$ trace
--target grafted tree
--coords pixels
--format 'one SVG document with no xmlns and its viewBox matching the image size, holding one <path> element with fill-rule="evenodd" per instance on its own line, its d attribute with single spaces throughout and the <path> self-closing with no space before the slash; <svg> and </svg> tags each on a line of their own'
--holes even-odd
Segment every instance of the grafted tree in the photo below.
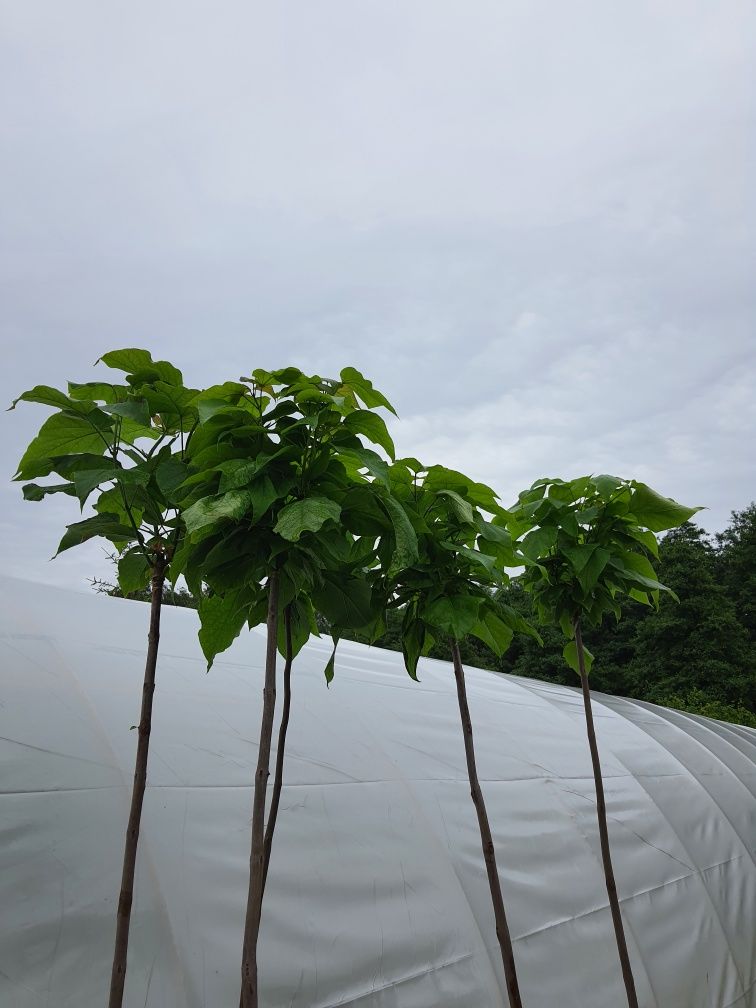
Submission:
<svg viewBox="0 0 756 1008">
<path fill-rule="evenodd" d="M 150 586 L 151 608 L 132 794 L 124 850 L 109 1000 L 109 1008 L 120 1008 L 123 1001 L 136 861 L 147 774 L 164 583 L 181 534 L 180 510 L 172 493 L 185 476 L 184 457 L 198 419 L 197 403 L 202 394 L 184 386 L 181 372 L 167 361 L 154 361 L 147 350 L 131 348 L 105 353 L 100 360 L 110 368 L 125 373 L 125 383 L 98 381 L 68 384 L 67 394 L 48 386 L 38 386 L 14 400 L 40 403 L 56 408 L 29 446 L 19 464 L 16 480 L 58 475 L 64 483 L 26 483 L 23 488 L 24 498 L 35 501 L 58 492 L 77 498 L 82 510 L 95 494 L 92 515 L 68 526 L 56 554 L 97 537 L 104 537 L 116 551 L 119 586 L 124 595 Z"/>
<path fill-rule="evenodd" d="M 631 599 L 650 607 L 658 607 L 660 591 L 671 591 L 658 581 L 651 559 L 658 556 L 656 533 L 679 525 L 688 520 L 700 508 L 687 508 L 659 495 L 643 483 L 602 475 L 564 481 L 557 479 L 540 479 L 520 495 L 517 504 L 509 510 L 508 524 L 526 568 L 521 581 L 532 596 L 542 623 L 559 626 L 567 640 L 563 654 L 568 666 L 579 675 L 584 703 L 586 726 L 595 785 L 602 864 L 628 1005 L 638 1008 L 638 1000 L 624 930 L 611 857 L 603 783 L 592 709 L 589 677 L 593 656 L 583 643 L 583 627 L 599 625 L 607 613 L 620 619 L 622 599 Z"/>
<path fill-rule="evenodd" d="M 221 386 L 201 406 L 199 424 L 189 452 L 187 478 L 180 488 L 186 537 L 173 562 L 200 600 L 200 642 L 210 665 L 217 654 L 226 649 L 246 625 L 267 624 L 267 647 L 257 765 L 254 782 L 249 882 L 241 974 L 241 1005 L 253 1008 L 259 1001 L 257 950 L 264 888 L 270 862 L 283 778 L 284 756 L 291 696 L 292 661 L 312 633 L 317 633 L 315 610 L 328 619 L 334 637 L 375 623 L 377 610 L 368 570 L 378 564 L 377 543 L 400 556 L 386 484 L 387 460 L 363 443 L 364 438 L 393 457 L 394 447 L 378 408 L 392 409 L 386 399 L 356 369 L 344 368 L 338 381 L 305 375 L 294 367 L 276 371 L 255 370 L 250 378 Z M 276 700 L 276 648 L 285 656 L 284 711 L 279 731 L 275 778 L 267 827 L 265 813 Z M 369 512 L 383 501 L 382 521 L 376 527 Z M 325 671 L 327 682 L 333 677 L 335 645 Z M 407 521 L 397 504 L 396 515 Z"/>
<path fill-rule="evenodd" d="M 387 604 L 403 610 L 401 638 L 406 667 L 411 677 L 416 678 L 419 658 L 437 643 L 444 642 L 453 667 L 471 795 L 477 818 L 509 1003 L 514 1008 L 521 1008 L 522 1002 L 510 930 L 487 810 L 477 771 L 472 723 L 459 644 L 469 635 L 479 638 L 499 656 L 507 650 L 515 632 L 539 636 L 513 608 L 503 603 L 496 593 L 508 580 L 505 567 L 517 565 L 511 538 L 505 526 L 506 514 L 491 488 L 441 466 L 424 467 L 415 459 L 401 459 L 390 468 L 391 492 L 401 503 L 416 535 L 416 557 L 399 571 L 387 571 L 385 577 Z"/>
</svg>

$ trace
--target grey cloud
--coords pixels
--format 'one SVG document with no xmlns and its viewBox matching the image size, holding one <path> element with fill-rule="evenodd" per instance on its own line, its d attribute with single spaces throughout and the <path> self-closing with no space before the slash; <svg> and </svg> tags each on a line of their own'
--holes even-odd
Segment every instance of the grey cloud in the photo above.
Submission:
<svg viewBox="0 0 756 1008">
<path fill-rule="evenodd" d="M 190 382 L 212 382 L 257 365 L 290 361 L 327 373 L 353 362 L 394 399 L 403 420 L 392 425 L 401 451 L 468 469 L 509 497 L 540 475 L 606 470 L 648 479 L 666 493 L 710 506 L 701 521 L 714 530 L 755 495 L 750 441 L 754 436 L 754 211 L 750 180 L 756 175 L 752 121 L 754 8 L 746 2 L 608 5 L 597 2 L 390 2 L 257 5 L 185 3 L 108 5 L 80 2 L 6 5 L 0 37 L 0 273 L 4 367 L 0 388 L 7 401 L 39 380 L 55 384 L 86 375 L 98 354 L 117 345 L 145 345 L 182 365 Z M 8 572 L 69 583 L 108 569 L 94 545 L 47 563 L 65 522 L 77 519 L 72 501 L 22 504 L 18 486 L 0 486 L 0 543 Z M 5 415 L 0 466 L 7 476 L 45 411 L 30 407 Z"/>
</svg>

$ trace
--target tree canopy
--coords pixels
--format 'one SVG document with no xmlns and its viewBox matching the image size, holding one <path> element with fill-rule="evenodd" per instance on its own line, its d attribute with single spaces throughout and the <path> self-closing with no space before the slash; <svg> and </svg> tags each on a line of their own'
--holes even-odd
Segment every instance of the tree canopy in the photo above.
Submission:
<svg viewBox="0 0 756 1008">
<path fill-rule="evenodd" d="M 664 536 L 659 543 L 659 556 L 655 566 L 660 581 L 677 593 L 679 604 L 663 592 L 656 611 L 636 601 L 628 601 L 618 622 L 611 616 L 585 633 L 586 643 L 596 657 L 590 677 L 595 690 L 654 702 L 703 715 L 756 727 L 756 634 L 753 624 L 756 568 L 756 504 L 733 514 L 729 528 L 712 538 L 691 521 Z M 470 636 L 459 644 L 465 664 L 575 686 L 575 674 L 563 663 L 563 637 L 558 627 L 539 627 L 544 647 L 526 636 L 515 635 L 506 653 L 499 658 L 484 643 Z M 535 616 L 532 598 L 516 578 L 500 592 L 509 607 L 531 621 Z M 401 650 L 401 611 L 388 614 L 386 632 L 375 642 L 380 646 Z M 430 649 L 429 656 L 449 660 L 444 642 Z"/>
</svg>

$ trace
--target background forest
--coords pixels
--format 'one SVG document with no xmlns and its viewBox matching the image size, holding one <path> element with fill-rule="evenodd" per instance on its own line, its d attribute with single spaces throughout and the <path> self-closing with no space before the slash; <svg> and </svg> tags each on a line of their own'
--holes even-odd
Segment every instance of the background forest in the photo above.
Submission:
<svg viewBox="0 0 756 1008">
<path fill-rule="evenodd" d="M 592 688 L 606 693 L 626 696 L 756 728 L 756 502 L 733 515 L 727 529 L 713 537 L 691 521 L 667 534 L 660 542 L 658 578 L 679 596 L 679 604 L 662 592 L 658 611 L 629 601 L 619 622 L 607 618 L 601 627 L 585 633 L 586 643 L 595 656 L 591 677 Z M 516 635 L 508 651 L 499 659 L 481 642 L 469 636 L 460 645 L 463 661 L 469 665 L 574 686 L 578 682 L 562 658 L 563 639 L 558 628 L 543 627 L 543 647 L 523 635 Z M 529 597 L 515 578 L 505 591 L 508 603 L 537 623 Z M 387 630 L 375 645 L 401 651 L 401 611 L 390 612 Z M 165 602 L 194 607 L 194 600 L 187 591 L 167 592 Z M 448 649 L 443 643 L 430 651 L 430 657 L 448 660 Z M 97 582 L 95 587 L 117 595 L 120 591 Z"/>
</svg>

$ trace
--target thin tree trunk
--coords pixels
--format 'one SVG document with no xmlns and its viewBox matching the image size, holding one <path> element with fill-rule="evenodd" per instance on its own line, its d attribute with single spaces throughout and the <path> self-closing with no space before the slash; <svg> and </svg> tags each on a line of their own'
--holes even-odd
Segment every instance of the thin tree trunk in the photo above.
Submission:
<svg viewBox="0 0 756 1008">
<path fill-rule="evenodd" d="M 109 1000 L 109 1008 L 121 1008 L 125 981 L 136 859 L 144 794 L 145 794 L 156 667 L 159 643 L 162 600 L 166 561 L 162 555 L 156 555 L 152 570 L 150 622 L 135 766 L 134 779 L 130 811 L 126 834 L 121 883 L 116 922 L 116 931 Z"/>
<path fill-rule="evenodd" d="M 638 1008 L 638 1001 L 626 941 L 617 892 L 610 852 L 605 800 L 598 749 L 593 720 L 591 698 L 588 677 L 586 671 L 580 623 L 577 619 L 574 626 L 579 668 L 584 704 L 587 731 L 593 770 L 597 802 L 597 813 L 602 861 L 616 939 L 629 1008 Z"/>
<path fill-rule="evenodd" d="M 277 818 L 282 788 L 286 738 L 291 706 L 291 672 L 293 661 L 292 631 L 291 624 L 291 606 L 287 605 L 284 611 L 285 637 L 285 663 L 283 675 L 284 697 L 277 744 L 273 789 L 264 840 L 263 893 L 265 887 L 269 866 L 273 839 Z"/>
<path fill-rule="evenodd" d="M 464 740 L 468 774 L 472 798 L 477 814 L 482 846 L 494 911 L 497 935 L 500 946 L 510 1008 L 522 1008 L 511 938 L 507 921 L 497 868 L 494 847 L 486 809 L 477 773 L 474 749 L 472 725 L 468 706 L 463 668 L 458 643 L 452 639 L 451 648 Z"/>
<path fill-rule="evenodd" d="M 258 1008 L 257 945 L 260 925 L 264 878 L 264 828 L 266 796 L 276 697 L 276 667 L 278 608 L 278 574 L 273 570 L 268 579 L 267 645 L 261 726 L 257 765 L 254 786 L 249 884 L 241 972 L 241 1008 Z"/>
</svg>

